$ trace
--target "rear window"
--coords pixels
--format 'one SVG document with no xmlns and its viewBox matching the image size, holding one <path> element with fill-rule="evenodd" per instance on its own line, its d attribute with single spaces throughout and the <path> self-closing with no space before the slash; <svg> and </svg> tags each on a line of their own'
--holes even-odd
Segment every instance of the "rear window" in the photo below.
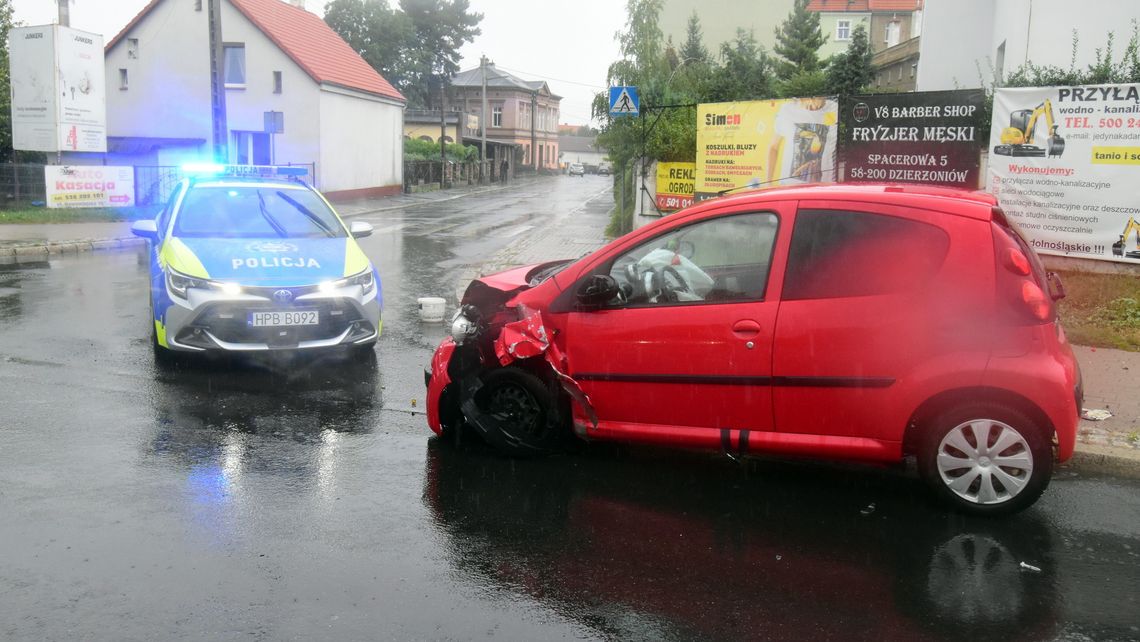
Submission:
<svg viewBox="0 0 1140 642">
<path fill-rule="evenodd" d="M 184 237 L 317 238 L 347 236 L 344 228 L 331 210 L 318 195 L 308 189 L 277 185 L 220 185 L 191 187 L 188 191 L 175 220 L 175 235 Z"/>
<path fill-rule="evenodd" d="M 801 210 L 796 215 L 782 298 L 788 300 L 867 296 L 912 290 L 922 287 L 937 273 L 948 251 L 949 238 L 945 231 L 933 225 L 896 217 L 869 213 L 831 210 Z"/>
</svg>

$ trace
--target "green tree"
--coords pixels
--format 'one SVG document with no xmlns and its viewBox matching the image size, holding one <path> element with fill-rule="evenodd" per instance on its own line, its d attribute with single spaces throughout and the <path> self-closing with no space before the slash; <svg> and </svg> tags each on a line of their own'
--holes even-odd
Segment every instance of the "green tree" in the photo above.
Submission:
<svg viewBox="0 0 1140 642">
<path fill-rule="evenodd" d="M 686 38 L 680 50 L 680 54 L 681 60 L 691 63 L 709 63 L 709 53 L 703 43 L 703 36 L 699 17 L 695 9 L 690 16 L 687 25 Z"/>
<path fill-rule="evenodd" d="M 769 98 L 773 96 L 772 76 L 773 70 L 772 60 L 762 46 L 758 45 L 753 32 L 738 28 L 735 40 L 721 44 L 721 65 L 712 71 L 705 97 L 709 102 L 723 102 Z"/>
<path fill-rule="evenodd" d="M 821 32 L 819 13 L 808 11 L 808 0 L 796 0 L 792 11 L 781 25 L 775 30 L 776 42 L 773 49 L 778 58 L 776 69 L 778 77 L 782 80 L 787 80 L 798 73 L 819 71 L 821 67 L 817 52 L 827 39 Z"/>
<path fill-rule="evenodd" d="M 12 147 L 10 77 L 10 63 L 7 45 L 8 34 L 12 27 L 16 26 L 13 21 L 14 10 L 11 5 L 11 0 L 0 0 L 0 39 L 3 43 L 0 47 L 0 153 L 6 158 L 12 157 Z"/>
<path fill-rule="evenodd" d="M 426 108 L 438 91 L 439 79 L 451 76 L 459 70 L 459 49 L 480 33 L 478 25 L 484 16 L 470 11 L 469 0 L 400 0 L 398 8 L 392 8 L 386 0 L 333 0 L 325 6 L 325 21 L 375 69 L 397 88 L 406 97 L 410 108 Z"/>
<path fill-rule="evenodd" d="M 831 95 L 852 95 L 860 93 L 874 79 L 874 71 L 871 64 L 872 52 L 864 25 L 860 24 L 853 29 L 851 41 L 846 51 L 834 57 L 826 69 L 826 92 Z"/>
</svg>

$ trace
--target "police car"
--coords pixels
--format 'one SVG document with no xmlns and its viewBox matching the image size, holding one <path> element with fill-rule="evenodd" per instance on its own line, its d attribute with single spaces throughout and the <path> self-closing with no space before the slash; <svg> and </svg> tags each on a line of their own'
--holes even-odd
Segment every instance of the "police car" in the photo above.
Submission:
<svg viewBox="0 0 1140 642">
<path fill-rule="evenodd" d="M 381 331 L 381 291 L 378 273 L 355 240 L 372 234 L 372 225 L 358 221 L 346 226 L 321 194 L 305 182 L 306 168 L 245 166 L 194 165 L 182 168 L 189 177 L 179 183 L 164 209 L 152 220 L 137 221 L 132 227 L 133 234 L 150 240 L 150 297 L 153 316 L 153 340 L 156 357 L 165 358 L 173 352 L 203 352 L 301 350 L 342 347 L 361 352 L 370 351 Z"/>
</svg>

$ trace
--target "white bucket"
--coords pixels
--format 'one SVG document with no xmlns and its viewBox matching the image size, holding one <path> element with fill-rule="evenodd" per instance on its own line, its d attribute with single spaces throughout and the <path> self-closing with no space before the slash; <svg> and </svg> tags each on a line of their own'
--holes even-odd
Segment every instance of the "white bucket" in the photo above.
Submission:
<svg viewBox="0 0 1140 642">
<path fill-rule="evenodd" d="M 443 321 L 445 312 L 446 302 L 444 298 L 436 297 L 422 297 L 418 299 L 420 317 L 421 321 L 435 323 Z"/>
</svg>

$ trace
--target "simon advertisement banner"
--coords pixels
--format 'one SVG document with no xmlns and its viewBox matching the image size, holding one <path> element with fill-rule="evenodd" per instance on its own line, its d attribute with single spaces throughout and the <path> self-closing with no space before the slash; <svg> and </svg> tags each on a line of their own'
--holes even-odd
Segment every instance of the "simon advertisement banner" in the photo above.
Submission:
<svg viewBox="0 0 1140 642">
<path fill-rule="evenodd" d="M 836 161 L 838 106 L 833 98 L 818 97 L 726 103 L 707 103 L 698 105 L 695 200 L 702 200 L 739 187 L 836 181 Z"/>
<path fill-rule="evenodd" d="M 657 209 L 663 211 L 672 211 L 687 207 L 693 203 L 696 166 L 694 162 L 657 162 L 656 199 Z"/>
<path fill-rule="evenodd" d="M 1137 186 L 1140 182 L 1140 85 L 1099 85 L 1091 86 L 998 89 L 995 93 L 988 165 L 991 191 L 996 195 L 1009 218 L 1014 219 L 1034 248 L 1041 253 L 1136 263 L 1140 263 L 1140 200 L 1137 196 Z"/>
</svg>

